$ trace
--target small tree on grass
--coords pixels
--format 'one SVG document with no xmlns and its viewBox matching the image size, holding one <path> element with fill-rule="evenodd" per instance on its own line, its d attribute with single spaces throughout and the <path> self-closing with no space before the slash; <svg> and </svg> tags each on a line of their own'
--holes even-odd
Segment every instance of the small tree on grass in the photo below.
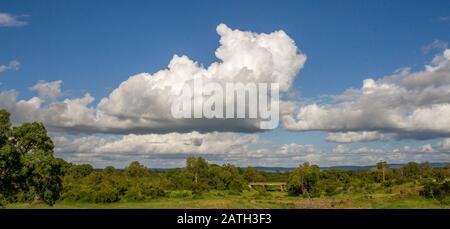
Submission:
<svg viewBox="0 0 450 229">
<path fill-rule="evenodd" d="M 386 162 L 385 161 L 381 161 L 376 164 L 376 166 L 377 170 L 381 172 L 382 178 L 382 182 L 385 182 L 386 178 L 386 169 L 388 166 Z"/>
<path fill-rule="evenodd" d="M 318 188 L 318 184 L 320 176 L 320 168 L 315 165 L 311 165 L 308 163 L 304 163 L 294 170 L 290 176 L 287 184 L 287 188 L 290 195 L 300 195 L 308 197 L 313 197 L 320 196 L 320 189 Z"/>
</svg>

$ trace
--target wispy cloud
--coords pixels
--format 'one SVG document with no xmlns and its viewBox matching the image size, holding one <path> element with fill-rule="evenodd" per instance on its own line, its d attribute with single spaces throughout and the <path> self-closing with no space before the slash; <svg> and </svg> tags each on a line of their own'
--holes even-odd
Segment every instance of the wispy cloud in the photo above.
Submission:
<svg viewBox="0 0 450 229">
<path fill-rule="evenodd" d="M 439 18 L 440 21 L 445 22 L 450 24 L 450 16 L 443 16 Z"/>
<path fill-rule="evenodd" d="M 422 50 L 424 54 L 428 53 L 433 50 L 437 50 L 441 51 L 447 49 L 448 47 L 448 43 L 437 39 L 435 40 L 429 44 L 422 47 Z"/>
<path fill-rule="evenodd" d="M 20 67 L 20 62 L 16 60 L 13 60 L 11 61 L 7 64 L 0 64 L 0 73 L 8 70 L 18 70 Z"/>
<path fill-rule="evenodd" d="M 23 20 L 26 16 L 24 15 L 19 15 L 21 16 L 14 15 L 7 13 L 0 13 L 0 27 L 17 27 L 24 26 L 28 24 L 28 22 Z"/>
</svg>

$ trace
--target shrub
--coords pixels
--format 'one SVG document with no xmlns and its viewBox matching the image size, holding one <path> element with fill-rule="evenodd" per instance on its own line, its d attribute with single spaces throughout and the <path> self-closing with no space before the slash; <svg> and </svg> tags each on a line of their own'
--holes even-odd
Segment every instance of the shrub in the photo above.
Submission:
<svg viewBox="0 0 450 229">
<path fill-rule="evenodd" d="M 226 193 L 229 195 L 235 195 L 236 196 L 241 195 L 242 191 L 230 190 Z"/>
<path fill-rule="evenodd" d="M 272 196 L 270 192 L 264 191 L 258 191 L 252 196 L 257 199 L 261 199 L 268 198 Z"/>
<path fill-rule="evenodd" d="M 336 183 L 332 183 L 328 185 L 327 185 L 325 189 L 325 195 L 328 196 L 332 196 L 336 195 L 340 193 L 340 190 Z"/>
<path fill-rule="evenodd" d="M 172 191 L 169 196 L 171 198 L 191 198 L 193 197 L 192 192 L 192 191 L 185 190 L 181 190 L 179 191 Z"/>
<path fill-rule="evenodd" d="M 141 192 L 135 185 L 134 187 L 130 187 L 126 192 L 124 198 L 125 199 L 131 201 L 137 201 L 144 200 L 145 198 L 145 197 Z"/>
<path fill-rule="evenodd" d="M 107 183 L 103 183 L 100 185 L 100 189 L 94 194 L 94 202 L 99 203 L 109 203 L 116 202 L 120 200 L 120 196 L 118 190 L 117 190 L 111 185 Z"/>
<path fill-rule="evenodd" d="M 145 196 L 153 198 L 163 197 L 167 195 L 166 194 L 164 190 L 160 187 L 156 187 L 150 186 L 151 187 L 147 187 L 144 191 Z"/>
<path fill-rule="evenodd" d="M 450 194 L 450 181 L 446 181 L 448 182 L 440 183 L 442 184 L 435 182 L 429 182 L 425 183 L 422 192 L 421 190 L 421 195 L 427 198 L 434 198 L 434 199 L 447 201 L 448 198 L 449 200 Z"/>
<path fill-rule="evenodd" d="M 5 207 L 8 202 L 6 198 L 1 194 L 0 195 L 0 209 Z"/>
<path fill-rule="evenodd" d="M 444 198 L 440 200 L 441 203 L 446 205 L 450 205 L 450 196 L 448 196 L 444 197 Z"/>
</svg>

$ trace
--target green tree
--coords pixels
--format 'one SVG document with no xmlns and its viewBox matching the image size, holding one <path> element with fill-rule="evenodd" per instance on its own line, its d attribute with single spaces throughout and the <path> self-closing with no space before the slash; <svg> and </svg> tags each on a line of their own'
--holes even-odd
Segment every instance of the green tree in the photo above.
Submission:
<svg viewBox="0 0 450 229">
<path fill-rule="evenodd" d="M 144 177 L 149 175 L 149 170 L 143 165 L 142 165 L 137 161 L 132 161 L 128 167 L 126 167 L 124 171 L 126 175 L 133 177 Z"/>
<path fill-rule="evenodd" d="M 410 162 L 408 163 L 402 167 L 401 168 L 402 173 L 407 179 L 412 180 L 418 180 L 420 177 L 420 168 L 418 163 L 414 162 Z"/>
<path fill-rule="evenodd" d="M 2 202 L 10 200 L 15 194 L 19 188 L 18 181 L 20 173 L 21 163 L 20 158 L 20 154 L 16 152 L 15 148 L 11 142 L 9 141 L 9 137 L 11 133 L 11 123 L 9 117 L 10 117 L 9 113 L 4 110 L 0 110 L 0 185 L 0 201 Z"/>
<path fill-rule="evenodd" d="M 320 168 L 315 165 L 311 165 L 308 163 L 304 163 L 294 170 L 291 174 L 287 183 L 287 187 L 289 194 L 294 195 L 300 195 L 309 197 L 313 197 L 320 196 L 320 190 L 318 186 L 320 175 Z"/>
<path fill-rule="evenodd" d="M 8 139 L 8 136 L 9 138 L 11 128 L 10 115 L 8 112 L 4 110 L 0 110 L 0 145 L 4 145 Z"/>
<path fill-rule="evenodd" d="M 105 173 L 107 175 L 114 175 L 116 171 L 116 169 L 112 166 L 108 166 L 103 169 L 103 173 Z"/>
<path fill-rule="evenodd" d="M 37 201 L 43 201 L 48 204 L 53 204 L 59 197 L 61 189 L 61 177 L 63 174 L 63 169 L 68 165 L 61 159 L 53 158 L 53 150 L 54 144 L 48 136 L 45 128 L 42 123 L 25 123 L 20 126 L 11 128 L 10 116 L 8 112 L 1 110 L 0 113 L 0 176 L 0 199 L 14 200 L 12 199 L 19 192 L 25 193 Z"/>
<path fill-rule="evenodd" d="M 226 186 L 228 190 L 238 191 L 241 192 L 245 187 L 247 182 L 241 174 L 238 168 L 230 164 L 224 164 L 222 167 L 223 170 L 229 174 L 229 175 L 225 181 Z"/>
<path fill-rule="evenodd" d="M 263 175 L 253 167 L 252 166 L 248 166 L 244 172 L 243 176 L 248 182 L 252 182 L 265 181 L 265 179 Z"/>
<path fill-rule="evenodd" d="M 0 147 L 0 153 L 0 194 L 5 198 L 10 198 L 15 192 L 19 188 L 16 183 L 19 176 L 20 166 L 21 168 L 20 156 L 14 149 L 10 144 L 6 144 Z"/>
<path fill-rule="evenodd" d="M 376 164 L 377 171 L 378 170 L 382 175 L 382 182 L 385 182 L 386 178 L 386 170 L 388 167 L 387 162 L 385 161 L 381 161 Z"/>
<path fill-rule="evenodd" d="M 54 158 L 51 151 L 38 150 L 25 154 L 22 158 L 23 165 L 21 173 L 25 180 L 26 187 L 25 188 L 30 194 L 34 196 L 33 201 L 38 202 L 42 201 L 52 206 L 58 198 L 59 199 L 62 188 L 62 182 L 61 177 L 63 174 L 61 161 Z"/>
<path fill-rule="evenodd" d="M 425 178 L 429 178 L 433 177 L 433 169 L 430 163 L 428 162 L 424 162 L 420 164 L 419 163 L 420 173 L 420 179 Z"/>
<path fill-rule="evenodd" d="M 208 163 L 204 158 L 200 157 L 188 157 L 186 161 L 186 170 L 194 175 L 194 184 L 198 184 L 202 182 L 199 180 L 206 178 L 208 173 L 208 169 L 209 167 Z"/>
<path fill-rule="evenodd" d="M 89 164 L 82 164 L 78 165 L 71 165 L 68 169 L 67 174 L 77 178 L 85 177 L 92 173 L 94 170 L 93 166 Z"/>
<path fill-rule="evenodd" d="M 32 122 L 34 123 L 25 123 L 18 127 L 14 127 L 12 130 L 12 141 L 18 152 L 22 155 L 33 151 L 40 150 L 53 153 L 54 144 L 50 138 L 47 134 L 47 131 L 42 123 Z"/>
</svg>

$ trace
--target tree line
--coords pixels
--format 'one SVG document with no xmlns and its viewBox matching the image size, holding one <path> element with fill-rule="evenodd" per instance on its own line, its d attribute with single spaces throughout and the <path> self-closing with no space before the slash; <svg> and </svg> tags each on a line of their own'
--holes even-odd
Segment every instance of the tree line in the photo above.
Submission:
<svg viewBox="0 0 450 229">
<path fill-rule="evenodd" d="M 372 193 L 380 189 L 388 191 L 394 186 L 409 183 L 421 187 L 421 193 L 424 197 L 437 199 L 450 204 L 450 166 L 442 168 L 434 168 L 428 163 L 411 162 L 399 168 L 390 168 L 386 162 L 380 162 L 373 169 L 356 171 L 332 169 L 322 170 L 317 165 L 301 164 L 291 172 L 268 172 L 260 171 L 252 167 L 240 168 L 230 164 L 218 165 L 210 163 L 200 157 L 189 157 L 184 168 L 164 170 L 152 170 L 136 161 L 131 163 L 125 169 L 117 169 L 111 166 L 101 169 L 94 169 L 90 164 L 74 164 L 53 156 L 54 145 L 42 123 L 25 123 L 14 128 L 11 124 L 9 112 L 0 109 L 0 206 L 13 202 L 27 202 L 53 204 L 58 200 L 69 201 L 80 201 L 100 203 L 108 203 L 120 201 L 141 201 L 157 198 L 201 198 L 204 193 L 213 190 L 222 191 L 229 195 L 238 195 L 249 189 L 248 183 L 269 181 L 274 182 L 286 182 L 286 187 L 289 195 L 310 198 L 343 194 L 351 194 Z M 257 192 L 266 192 L 264 187 Z"/>
</svg>

